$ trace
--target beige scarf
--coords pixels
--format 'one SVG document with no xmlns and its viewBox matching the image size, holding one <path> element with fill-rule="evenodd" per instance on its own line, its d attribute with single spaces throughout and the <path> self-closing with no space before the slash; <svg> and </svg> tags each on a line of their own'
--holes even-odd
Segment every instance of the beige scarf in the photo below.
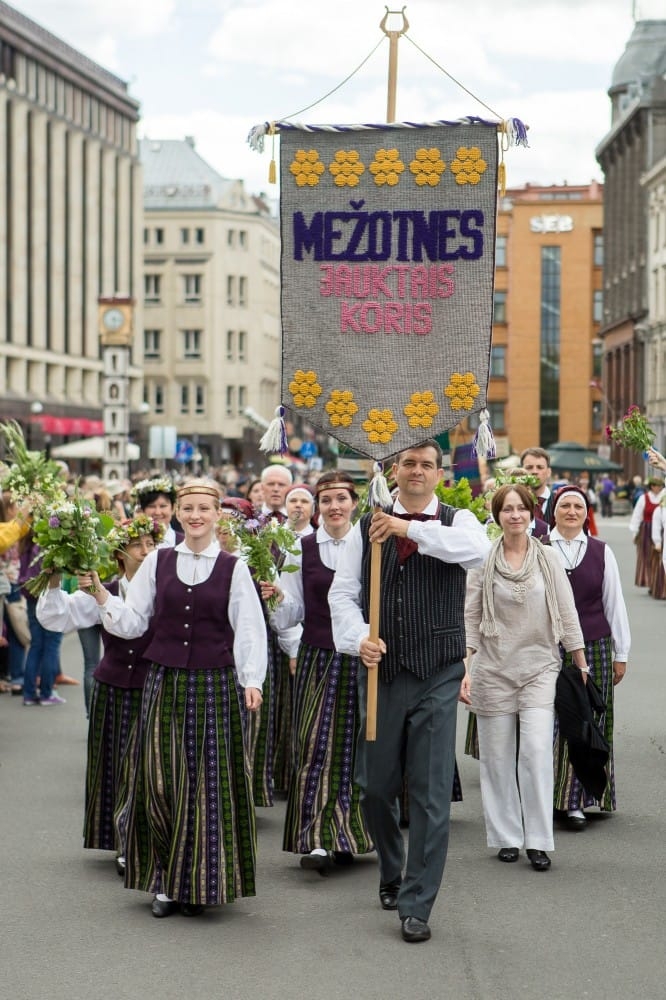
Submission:
<svg viewBox="0 0 666 1000">
<path fill-rule="evenodd" d="M 559 642 L 563 633 L 563 624 L 560 615 L 552 572 L 542 543 L 527 535 L 528 546 L 524 561 L 518 570 L 513 570 L 506 561 L 504 554 L 503 535 L 494 542 L 484 569 L 482 588 L 482 615 L 479 628 L 482 635 L 493 637 L 499 635 L 494 607 L 493 583 L 496 574 L 509 581 L 512 585 L 515 598 L 519 603 L 523 603 L 530 582 L 538 571 L 544 579 L 546 602 L 552 626 L 555 642 Z"/>
</svg>

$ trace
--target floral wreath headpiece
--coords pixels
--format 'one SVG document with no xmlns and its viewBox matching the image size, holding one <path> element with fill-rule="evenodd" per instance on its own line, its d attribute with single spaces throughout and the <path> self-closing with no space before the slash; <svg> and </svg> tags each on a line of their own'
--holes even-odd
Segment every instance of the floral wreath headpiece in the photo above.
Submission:
<svg viewBox="0 0 666 1000">
<path fill-rule="evenodd" d="M 138 502 L 141 496 L 151 493 L 161 493 L 175 500 L 176 493 L 176 489 L 172 479 L 167 476 L 163 476 L 141 480 L 133 485 L 130 494 L 131 502 Z"/>
<path fill-rule="evenodd" d="M 147 535 L 151 535 L 156 545 L 165 537 L 165 525 L 146 514 L 139 514 L 132 519 L 114 526 L 107 535 L 107 539 L 112 551 L 124 550 L 130 542 Z"/>
</svg>

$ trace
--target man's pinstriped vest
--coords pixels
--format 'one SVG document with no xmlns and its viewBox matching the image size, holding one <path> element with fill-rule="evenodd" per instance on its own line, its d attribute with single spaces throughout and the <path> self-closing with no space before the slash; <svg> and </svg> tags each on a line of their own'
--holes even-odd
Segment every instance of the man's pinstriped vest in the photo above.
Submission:
<svg viewBox="0 0 666 1000">
<path fill-rule="evenodd" d="M 382 553 L 379 634 L 386 644 L 387 650 L 380 663 L 380 679 L 388 683 L 402 670 L 407 670 L 422 680 L 452 663 L 460 662 L 466 654 L 464 619 L 466 571 L 459 565 L 414 553 L 400 567 L 394 537 L 382 544 Z M 362 579 L 362 609 L 367 622 L 369 614 L 370 570 L 371 547 L 368 537 L 371 514 L 361 517 L 360 528 L 363 544 Z M 439 517 L 443 525 L 451 526 L 457 509 L 440 503 Z"/>
</svg>

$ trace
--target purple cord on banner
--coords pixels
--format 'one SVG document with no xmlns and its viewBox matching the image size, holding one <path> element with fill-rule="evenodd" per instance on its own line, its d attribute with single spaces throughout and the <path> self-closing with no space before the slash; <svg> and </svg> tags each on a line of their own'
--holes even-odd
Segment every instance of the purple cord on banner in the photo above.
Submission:
<svg viewBox="0 0 666 1000">
<path fill-rule="evenodd" d="M 528 147 L 527 129 L 524 123 L 519 119 L 514 117 L 508 119 L 510 127 L 512 139 L 514 145 Z"/>
</svg>

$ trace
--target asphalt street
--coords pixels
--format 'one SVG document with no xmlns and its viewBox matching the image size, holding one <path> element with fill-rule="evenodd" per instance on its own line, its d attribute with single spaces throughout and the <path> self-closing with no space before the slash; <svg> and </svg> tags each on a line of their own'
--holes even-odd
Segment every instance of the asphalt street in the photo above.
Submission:
<svg viewBox="0 0 666 1000">
<path fill-rule="evenodd" d="M 432 941 L 412 946 L 401 941 L 397 915 L 379 909 L 377 863 L 372 855 L 325 878 L 299 868 L 297 859 L 280 851 L 285 802 L 259 812 L 258 895 L 189 920 L 178 915 L 160 921 L 151 917 L 149 896 L 123 888 L 109 853 L 82 851 L 81 832 L 86 725 L 82 688 L 60 688 L 68 704 L 49 708 L 24 708 L 19 698 L 0 696 L 0 827 L 3 849 L 0 864 L 0 1000 L 137 1000 L 141 998 L 308 1000 L 426 1000 L 449 997 L 458 1000 L 608 1000 L 657 1000 L 666 996 L 664 946 L 666 846 L 664 641 L 666 637 L 666 606 L 633 587 L 634 550 L 624 517 L 600 522 L 601 532 L 620 560 L 634 643 L 626 677 L 617 690 L 615 735 L 618 811 L 611 816 L 594 816 L 584 833 L 557 830 L 551 871 L 535 873 L 524 858 L 514 865 L 500 864 L 485 846 L 477 763 L 462 753 L 466 715 L 460 706 L 458 742 L 464 801 L 453 806 L 450 851 L 443 884 L 431 919 Z M 65 639 L 62 662 L 66 672 L 81 677 L 82 655 L 75 635 Z"/>
</svg>

